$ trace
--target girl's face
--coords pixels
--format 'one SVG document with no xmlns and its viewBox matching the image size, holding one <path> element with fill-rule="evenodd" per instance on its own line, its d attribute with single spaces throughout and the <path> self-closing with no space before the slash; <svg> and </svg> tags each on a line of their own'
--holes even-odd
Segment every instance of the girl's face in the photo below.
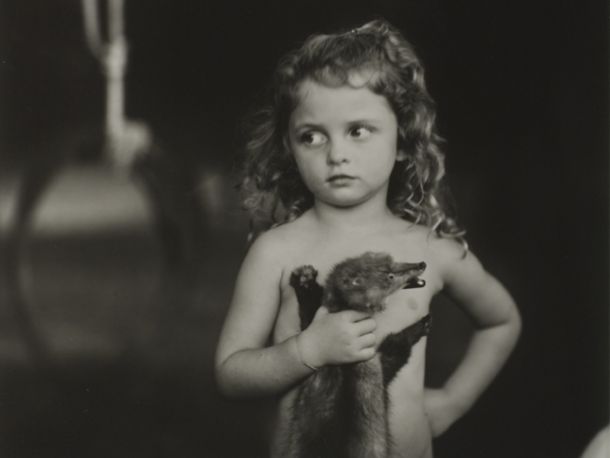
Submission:
<svg viewBox="0 0 610 458">
<path fill-rule="evenodd" d="M 396 117 L 386 98 L 372 92 L 356 76 L 352 78 L 353 86 L 328 87 L 310 80 L 303 81 L 298 88 L 299 103 L 291 115 L 288 129 L 289 142 L 301 176 L 305 184 L 317 200 L 333 206 L 347 207 L 360 204 L 376 197 L 385 205 L 390 175 L 396 161 L 404 159 L 405 155 L 397 150 L 398 127 Z"/>
</svg>

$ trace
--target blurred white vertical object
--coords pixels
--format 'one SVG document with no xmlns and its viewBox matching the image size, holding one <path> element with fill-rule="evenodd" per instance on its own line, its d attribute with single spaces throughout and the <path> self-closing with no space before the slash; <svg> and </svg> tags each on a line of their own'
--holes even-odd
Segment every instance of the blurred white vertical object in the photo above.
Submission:
<svg viewBox="0 0 610 458">
<path fill-rule="evenodd" d="M 125 116 L 125 88 L 124 81 L 127 65 L 127 44 L 124 32 L 124 0 L 107 0 L 107 42 L 101 39 L 98 0 L 82 0 L 83 19 L 86 41 L 92 53 L 101 64 L 106 80 L 105 133 L 105 145 L 104 149 L 106 157 L 119 172 L 128 172 L 137 157 L 149 150 L 152 145 L 152 136 L 148 127 L 142 122 L 128 120 Z"/>
</svg>

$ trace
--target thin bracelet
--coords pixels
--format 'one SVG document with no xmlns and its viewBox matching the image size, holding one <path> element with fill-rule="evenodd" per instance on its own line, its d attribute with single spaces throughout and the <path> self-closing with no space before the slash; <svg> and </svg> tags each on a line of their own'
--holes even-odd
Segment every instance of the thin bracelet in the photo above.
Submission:
<svg viewBox="0 0 610 458">
<path fill-rule="evenodd" d="M 299 340 L 300 334 L 295 337 L 295 341 L 297 353 L 299 359 L 302 364 L 311 370 L 315 372 L 315 371 L 319 370 L 319 368 L 310 364 L 306 362 L 302 356 L 301 349 L 300 350 Z"/>
</svg>

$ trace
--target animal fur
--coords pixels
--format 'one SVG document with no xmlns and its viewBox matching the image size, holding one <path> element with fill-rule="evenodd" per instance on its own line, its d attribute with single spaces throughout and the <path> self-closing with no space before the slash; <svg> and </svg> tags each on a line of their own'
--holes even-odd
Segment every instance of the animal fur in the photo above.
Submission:
<svg viewBox="0 0 610 458">
<path fill-rule="evenodd" d="M 388 456 L 390 441 L 387 420 L 387 385 L 409 357 L 411 341 L 421 338 L 422 332 L 406 332 L 411 326 L 398 333 L 388 336 L 380 346 L 387 354 L 379 354 L 367 361 L 336 366 L 325 366 L 313 374 L 300 385 L 296 395 L 291 416 L 291 434 L 287 456 L 297 458 L 383 458 Z M 299 303 L 299 312 L 302 330 L 310 324 L 317 309 L 323 303 L 331 313 L 349 309 L 357 310 L 373 314 L 383 310 L 386 298 L 398 289 L 424 286 L 425 282 L 417 277 L 425 268 L 425 263 L 396 263 L 388 254 L 368 252 L 358 257 L 348 259 L 335 266 L 328 277 L 325 289 L 316 282 L 317 272 L 312 266 L 302 266 L 292 273 L 290 283 L 295 289 Z M 400 350 L 407 355 L 397 357 Z M 404 345 L 405 341 L 410 345 L 407 349 Z"/>
</svg>

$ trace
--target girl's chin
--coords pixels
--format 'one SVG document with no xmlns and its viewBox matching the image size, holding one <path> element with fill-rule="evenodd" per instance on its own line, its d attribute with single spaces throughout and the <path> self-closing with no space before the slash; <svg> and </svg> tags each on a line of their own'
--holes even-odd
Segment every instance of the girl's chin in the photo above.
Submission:
<svg viewBox="0 0 610 458">
<path fill-rule="evenodd" d="M 321 199 L 322 202 L 329 206 L 345 209 L 355 207 L 367 201 L 368 199 L 362 196 L 352 196 L 350 197 L 346 196 L 338 199 L 337 197 L 326 199 Z"/>
<path fill-rule="evenodd" d="M 357 206 L 372 200 L 380 199 L 385 205 L 387 191 L 383 192 L 383 188 L 377 189 L 373 189 L 363 186 L 346 186 L 332 189 L 323 188 L 313 193 L 316 199 L 327 205 L 339 208 L 349 208 Z"/>
</svg>

